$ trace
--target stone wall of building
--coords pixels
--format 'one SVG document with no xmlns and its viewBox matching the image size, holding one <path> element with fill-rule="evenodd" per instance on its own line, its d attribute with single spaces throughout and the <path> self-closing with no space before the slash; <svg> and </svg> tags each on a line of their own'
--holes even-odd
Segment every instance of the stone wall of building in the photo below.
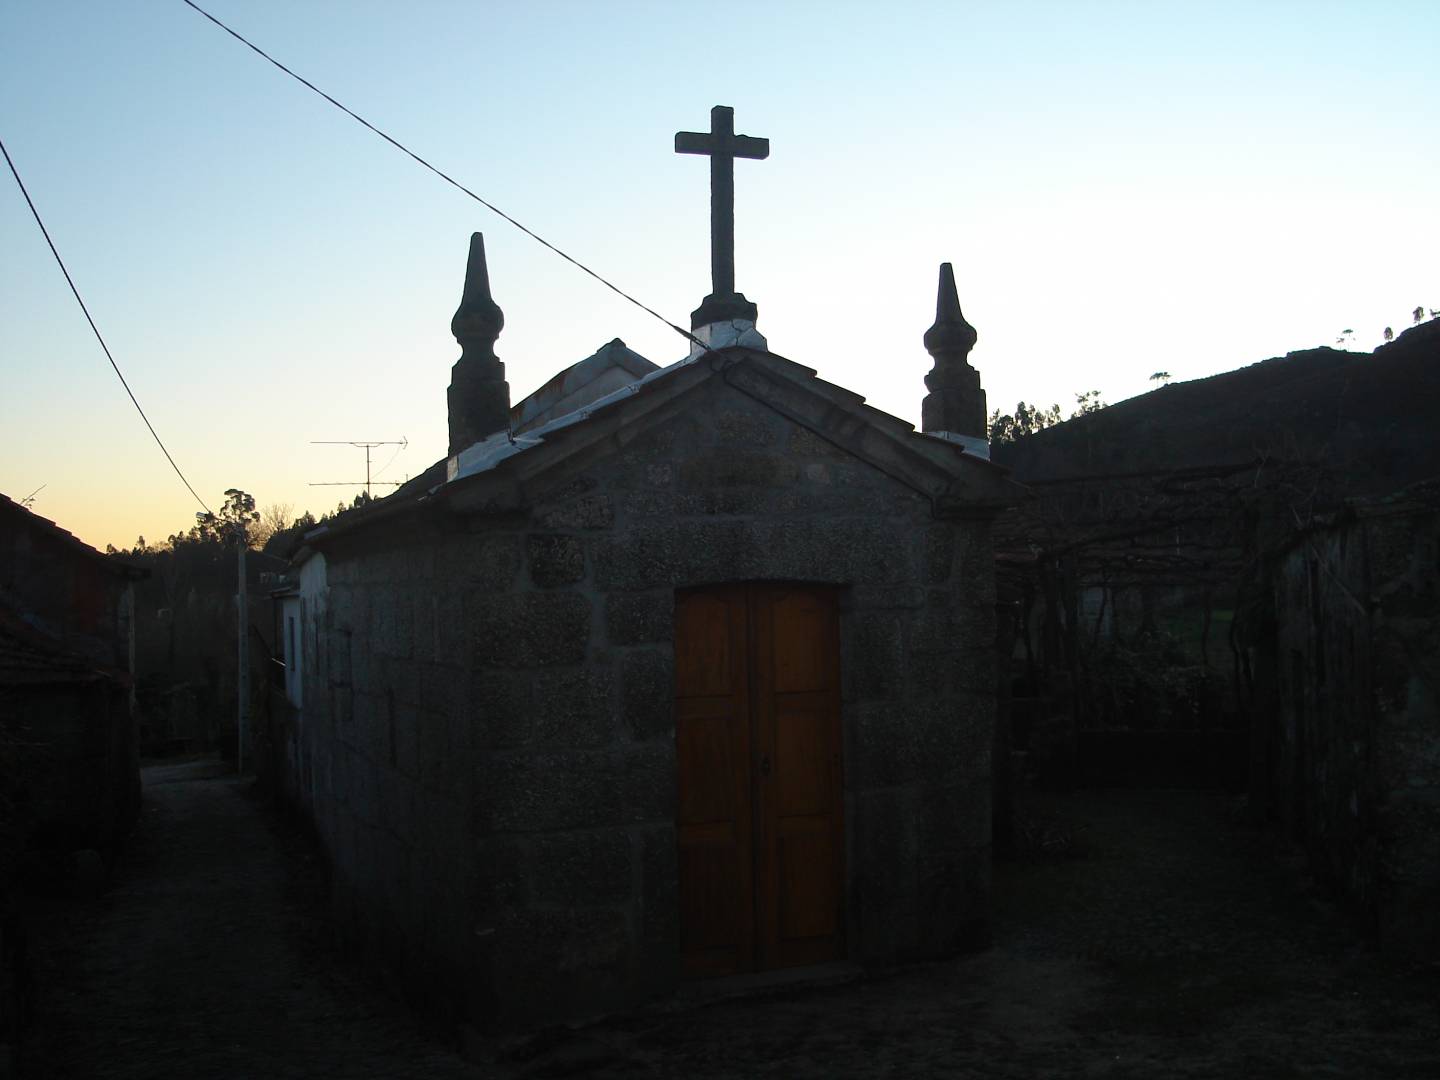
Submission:
<svg viewBox="0 0 1440 1080">
<path fill-rule="evenodd" d="M 97 848 L 109 853 L 135 822 L 140 803 L 140 781 L 132 699 L 134 583 L 144 572 L 101 554 L 53 523 L 0 494 L 0 716 L 6 761 L 0 763 L 0 804 L 10 813 L 0 813 L 0 895 L 17 876 L 4 850 Z"/>
<path fill-rule="evenodd" d="M 435 1006 L 460 1010 L 473 977 L 476 852 L 473 837 L 471 730 L 473 717 L 468 701 L 469 674 L 461 600 L 468 587 L 463 575 L 450 582 L 437 580 L 435 568 L 463 561 L 466 539 L 422 532 L 376 539 L 375 551 L 362 555 L 317 555 L 301 568 L 304 687 L 289 764 L 301 774 L 287 783 L 315 826 L 332 864 L 335 913 L 340 924 L 370 955 L 383 957 Z"/>
<path fill-rule="evenodd" d="M 144 575 L 102 555 L 58 526 L 0 495 L 0 603 L 29 627 L 47 636 L 67 651 L 121 673 L 132 669 L 133 579 Z"/>
<path fill-rule="evenodd" d="M 1440 957 L 1440 600 L 1440 515 L 1433 500 L 1416 499 L 1413 494 L 1364 504 L 1332 526 L 1303 534 L 1280 562 L 1275 579 L 1278 647 L 1274 661 L 1279 716 L 1269 754 L 1279 817 L 1305 845 L 1317 867 L 1340 887 L 1376 931 L 1385 950 L 1399 956 Z"/>
<path fill-rule="evenodd" d="M 989 527 L 984 520 L 937 520 L 929 499 L 718 380 L 643 424 L 615 430 L 605 452 L 573 456 L 534 482 L 521 512 L 416 515 L 333 543 L 324 554 L 324 583 L 308 592 L 303 731 L 314 779 L 313 813 L 333 857 L 344 916 L 423 976 L 456 987 L 469 1023 L 508 1026 L 614 1010 L 675 988 L 679 978 L 672 637 L 676 589 L 730 581 L 792 581 L 840 585 L 847 940 L 850 958 L 871 963 L 944 953 L 983 933 L 989 884 L 994 592 Z"/>
</svg>

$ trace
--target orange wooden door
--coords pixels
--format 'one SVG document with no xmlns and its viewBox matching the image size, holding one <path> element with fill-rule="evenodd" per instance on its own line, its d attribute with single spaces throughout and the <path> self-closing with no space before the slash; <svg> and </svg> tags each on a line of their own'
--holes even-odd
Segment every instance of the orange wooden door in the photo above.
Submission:
<svg viewBox="0 0 1440 1080">
<path fill-rule="evenodd" d="M 688 976 L 718 975 L 751 969 L 756 928 L 749 912 L 753 897 L 752 743 L 750 723 L 748 653 L 745 637 L 747 595 L 741 586 L 681 594 L 677 599 L 675 623 L 675 661 L 679 872 L 683 969 Z"/>
<path fill-rule="evenodd" d="M 676 719 L 679 790 L 678 824 L 682 960 L 686 975 L 703 976 L 818 963 L 843 956 L 843 842 L 838 663 L 838 616 L 834 589 L 753 583 L 682 592 L 676 606 Z"/>
</svg>

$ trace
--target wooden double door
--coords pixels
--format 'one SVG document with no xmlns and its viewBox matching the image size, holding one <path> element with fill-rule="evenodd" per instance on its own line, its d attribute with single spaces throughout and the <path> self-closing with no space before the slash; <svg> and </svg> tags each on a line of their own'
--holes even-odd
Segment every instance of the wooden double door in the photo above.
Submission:
<svg viewBox="0 0 1440 1080">
<path fill-rule="evenodd" d="M 679 873 L 682 968 L 690 978 L 820 963 L 844 957 L 844 854 L 837 591 L 832 587 L 751 582 L 684 591 L 676 595 L 675 658 Z"/>
</svg>

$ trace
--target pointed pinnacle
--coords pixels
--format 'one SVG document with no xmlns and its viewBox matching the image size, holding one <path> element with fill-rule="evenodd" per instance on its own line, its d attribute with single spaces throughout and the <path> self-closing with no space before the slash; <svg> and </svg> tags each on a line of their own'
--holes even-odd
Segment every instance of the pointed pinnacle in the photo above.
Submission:
<svg viewBox="0 0 1440 1080">
<path fill-rule="evenodd" d="M 936 321 L 925 334 L 923 340 L 926 350 L 937 360 L 944 356 L 956 356 L 963 360 L 977 342 L 978 335 L 974 328 L 965 320 L 960 308 L 952 264 L 941 263 L 936 308 Z"/>
<path fill-rule="evenodd" d="M 490 287 L 484 247 L 483 234 L 477 231 L 471 236 L 465 281 L 462 298 L 462 306 L 480 300 L 491 300 Z"/>
<path fill-rule="evenodd" d="M 492 342 L 497 338 L 504 324 L 503 312 L 492 300 L 482 232 L 474 232 L 471 237 L 465 281 L 460 304 L 452 320 L 452 334 L 463 344 L 466 339 L 487 339 Z"/>
</svg>

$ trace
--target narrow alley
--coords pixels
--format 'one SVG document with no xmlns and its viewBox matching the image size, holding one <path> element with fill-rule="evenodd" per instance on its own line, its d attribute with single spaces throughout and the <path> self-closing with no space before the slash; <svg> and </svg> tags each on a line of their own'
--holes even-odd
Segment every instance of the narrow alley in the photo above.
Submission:
<svg viewBox="0 0 1440 1080">
<path fill-rule="evenodd" d="M 209 760 L 145 768 L 142 820 L 127 847 L 115 881 L 95 900 L 63 902 L 33 933 L 37 1031 L 26 1053 L 27 1078 L 68 1078 L 289 1078 L 471 1077 L 479 1074 L 435 1039 L 424 1036 L 401 1003 L 384 996 L 363 973 L 336 962 L 307 850 L 225 765 Z"/>
</svg>

